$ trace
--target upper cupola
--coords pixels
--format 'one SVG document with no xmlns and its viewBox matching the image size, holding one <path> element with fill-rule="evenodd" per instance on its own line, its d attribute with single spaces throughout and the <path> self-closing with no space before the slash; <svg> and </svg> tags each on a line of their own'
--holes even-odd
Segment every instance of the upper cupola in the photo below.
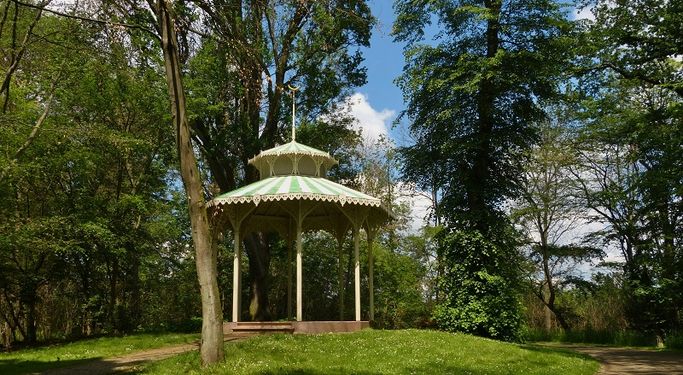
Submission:
<svg viewBox="0 0 683 375">
<path fill-rule="evenodd" d="M 325 177 L 328 169 L 339 163 L 329 153 L 301 144 L 294 140 L 286 144 L 262 151 L 247 162 L 257 168 L 260 174 L 260 178 L 263 179 L 274 176 L 295 175 L 321 177 Z"/>
<path fill-rule="evenodd" d="M 262 151 L 247 162 L 259 171 L 261 180 L 275 176 L 297 175 L 319 177 L 325 177 L 328 169 L 339 163 L 329 153 L 296 142 L 296 133 L 295 120 L 296 116 L 295 95 L 297 88 L 290 86 L 292 97 L 292 141 L 286 144 Z"/>
</svg>

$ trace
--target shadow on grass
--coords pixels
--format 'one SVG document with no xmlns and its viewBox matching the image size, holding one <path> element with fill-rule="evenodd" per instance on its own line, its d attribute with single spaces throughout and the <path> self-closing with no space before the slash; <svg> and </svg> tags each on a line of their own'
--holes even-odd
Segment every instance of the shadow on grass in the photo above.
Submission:
<svg viewBox="0 0 683 375">
<path fill-rule="evenodd" d="M 550 347 L 541 345 L 533 344 L 526 344 L 524 345 L 520 345 L 520 347 L 526 350 L 537 352 L 545 354 L 560 354 L 564 356 L 570 357 L 590 360 L 594 360 L 594 358 L 587 354 L 578 352 L 570 348 L 554 347 Z"/>
<path fill-rule="evenodd" d="M 478 375 L 491 374 L 491 369 L 477 369 L 466 367 L 451 365 L 446 365 L 442 362 L 434 362 L 418 366 L 404 368 L 400 373 L 413 374 L 461 374 Z M 306 368 L 306 369 L 298 368 L 300 369 L 277 369 L 260 372 L 257 374 L 270 375 L 342 375 L 346 374 L 367 375 L 381 375 L 387 373 L 380 371 L 364 371 L 350 370 L 345 368 L 318 370 Z"/>
<path fill-rule="evenodd" d="M 68 368 L 99 360 L 99 358 L 90 358 L 86 359 L 57 361 L 42 361 L 30 360 L 8 359 L 0 359 L 0 374 L 7 375 L 14 375 L 30 373 L 39 373 L 54 369 Z"/>
<path fill-rule="evenodd" d="M 264 375 L 343 375 L 347 374 L 362 375 L 380 375 L 385 374 L 385 372 L 377 371 L 367 371 L 349 370 L 348 368 L 344 368 L 317 370 L 308 368 L 304 369 L 300 368 L 298 369 L 280 369 L 264 371 L 258 373 Z M 453 366 L 444 366 L 443 363 L 435 363 L 422 366 L 410 368 L 405 368 L 403 372 L 407 374 L 485 374 L 485 372 L 477 372 L 470 369 Z"/>
</svg>

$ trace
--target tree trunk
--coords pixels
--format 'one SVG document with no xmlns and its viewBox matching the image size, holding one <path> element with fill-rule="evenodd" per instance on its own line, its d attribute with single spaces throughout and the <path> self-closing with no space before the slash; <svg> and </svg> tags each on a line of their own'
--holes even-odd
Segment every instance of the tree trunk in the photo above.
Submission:
<svg viewBox="0 0 683 375">
<path fill-rule="evenodd" d="M 108 305 L 109 321 L 111 328 L 117 333 L 119 333 L 119 329 L 117 321 L 116 311 L 117 299 L 117 288 L 118 266 L 118 261 L 113 254 L 113 259 L 108 267 L 109 277 L 109 298 Z"/>
<path fill-rule="evenodd" d="M 142 313 L 141 288 L 140 283 L 140 258 L 136 253 L 133 257 L 131 266 L 130 283 L 129 289 L 131 294 L 130 298 L 127 323 L 126 331 L 133 331 L 139 324 L 141 319 Z"/>
<path fill-rule="evenodd" d="M 217 279 L 217 253 L 212 245 L 210 226 L 204 200 L 201 178 L 191 142 L 191 138 L 186 109 L 185 95 L 182 81 L 177 39 L 172 13 L 172 4 L 164 0 L 159 0 L 157 4 L 157 14 L 164 58 L 165 72 L 171 104 L 172 117 L 175 129 L 181 175 L 188 200 L 193 243 L 195 248 L 197 270 L 202 302 L 202 320 L 201 359 L 203 366 L 219 362 L 223 359 L 223 318 Z"/>
<path fill-rule="evenodd" d="M 272 318 L 269 308 L 268 296 L 269 286 L 270 252 L 268 246 L 266 235 L 263 233 L 255 233 L 245 238 L 245 248 L 248 255 L 249 264 L 250 286 L 251 291 L 249 312 L 251 321 L 270 321 Z"/>
<path fill-rule="evenodd" d="M 486 193 L 488 189 L 489 179 L 489 172 L 491 168 L 490 145 L 495 118 L 493 113 L 496 89 L 495 84 L 491 78 L 482 78 L 479 84 L 479 90 L 477 104 L 477 110 L 479 119 L 476 137 L 477 141 L 475 156 L 470 175 L 469 188 L 467 195 L 468 207 L 471 217 L 470 219 L 475 228 L 485 234 L 489 232 L 489 223 Z M 493 59 L 497 54 L 499 47 L 499 19 L 501 8 L 501 0 L 485 0 L 485 6 L 490 13 L 485 34 L 486 42 L 486 59 Z"/>
<path fill-rule="evenodd" d="M 27 304 L 26 321 L 26 335 L 27 333 L 26 339 L 27 343 L 31 344 L 35 344 L 37 341 L 36 313 L 36 306 L 35 300 Z"/>
<path fill-rule="evenodd" d="M 549 310 L 553 313 L 562 329 L 566 332 L 570 331 L 570 327 L 561 311 L 555 306 L 556 292 L 556 288 L 553 282 L 553 277 L 549 265 L 550 257 L 548 249 L 547 236 L 545 229 L 541 234 L 541 241 L 543 269 L 546 282 L 545 292 L 547 293 L 547 297 L 540 296 L 547 308 Z"/>
</svg>

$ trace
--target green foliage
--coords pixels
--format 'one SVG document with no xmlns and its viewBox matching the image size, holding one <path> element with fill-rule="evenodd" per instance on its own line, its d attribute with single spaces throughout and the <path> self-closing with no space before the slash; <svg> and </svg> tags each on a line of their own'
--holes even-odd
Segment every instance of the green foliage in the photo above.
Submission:
<svg viewBox="0 0 683 375">
<path fill-rule="evenodd" d="M 300 121 L 297 130 L 297 138 L 299 142 L 328 152 L 338 160 L 339 164 L 333 168 L 328 173 L 328 177 L 335 181 L 352 181 L 356 176 L 359 169 L 362 157 L 359 151 L 359 146 L 361 143 L 361 135 L 351 127 L 351 119 L 347 117 L 341 116 L 339 117 L 332 117 L 324 121 Z"/>
<path fill-rule="evenodd" d="M 533 123 L 545 115 L 538 102 L 554 96 L 559 86 L 558 79 L 568 56 L 567 45 L 570 26 L 557 2 L 540 0 L 476 2 L 446 0 L 425 2 L 397 1 L 396 6 L 398 16 L 394 31 L 395 39 L 409 43 L 405 54 L 407 63 L 398 82 L 407 100 L 407 108 L 403 115 L 409 119 L 415 144 L 402 149 L 404 160 L 402 170 L 406 178 L 423 188 L 442 192 L 442 216 L 453 226 L 475 225 L 476 229 L 485 232 L 505 217 L 501 209 L 504 200 L 516 196 L 524 158 L 523 152 L 537 139 Z M 424 41 L 425 31 L 432 23 L 438 24 L 440 30 L 432 39 Z"/>
<path fill-rule="evenodd" d="M 675 332 L 669 332 L 666 337 L 664 341 L 666 347 L 670 349 L 676 349 L 680 350 L 683 349 L 683 334 L 680 333 L 682 332 L 677 332 L 673 331 Z"/>
<path fill-rule="evenodd" d="M 652 347 L 656 345 L 656 338 L 652 335 L 636 331 L 616 330 L 602 330 L 584 329 L 567 331 L 558 329 L 550 331 L 542 330 L 530 330 L 527 334 L 527 340 L 534 342 L 556 342 L 569 343 L 592 344 L 627 347 Z M 667 345 L 667 348 L 676 348 L 672 346 Z"/>
<path fill-rule="evenodd" d="M 551 373 L 574 374 L 592 374 L 600 367 L 596 361 L 585 356 L 558 350 L 534 347 L 529 347 L 483 339 L 462 334 L 452 334 L 434 331 L 418 330 L 384 331 L 366 330 L 361 332 L 346 334 L 300 335 L 274 335 L 258 337 L 234 344 L 226 344 L 226 352 L 233 354 L 225 362 L 201 370 L 197 353 L 188 353 L 154 363 L 142 369 L 145 374 L 228 374 L 279 373 L 328 373 L 337 374 L 360 373 L 404 374 L 408 373 L 441 374 L 547 374 Z"/>
<path fill-rule="evenodd" d="M 3 347 L 22 340 L 28 342 L 115 332 L 125 332 L 173 324 L 197 315 L 193 261 L 183 253 L 185 228 L 180 211 L 173 205 L 177 199 L 170 173 L 173 166 L 172 133 L 167 131 L 166 87 L 153 58 L 139 55 L 140 51 L 128 44 L 123 30 L 109 30 L 103 25 L 88 27 L 72 20 L 43 15 L 28 38 L 30 42 L 10 85 L 7 108 L 0 116 L 0 193 L 0 291 L 0 315 L 4 319 L 0 334 Z M 3 54 L 12 52 L 11 32 L 6 28 L 0 37 Z M 22 10 L 18 24 L 33 16 L 33 11 Z M 186 298 L 174 295 L 179 279 Z M 38 120 L 44 114 L 44 124 Z"/>
<path fill-rule="evenodd" d="M 374 267 L 375 276 L 374 281 L 375 289 L 375 325 L 384 328 L 400 328 L 420 327 L 426 324 L 431 312 L 424 295 L 423 282 L 425 278 L 425 267 L 416 256 L 416 252 L 419 248 L 412 243 L 416 238 L 407 237 L 403 241 L 399 249 L 393 250 L 381 244 L 375 244 L 373 252 L 375 259 Z"/>
<path fill-rule="evenodd" d="M 644 1 L 611 3 L 601 1 L 594 7 L 597 22 L 586 24 L 586 37 L 595 49 L 587 52 L 581 68 L 590 72 L 581 78 L 594 82 L 593 90 L 586 90 L 579 119 L 585 123 L 577 148 L 582 164 L 576 174 L 586 205 L 597 213 L 595 220 L 606 223 L 607 229 L 598 235 L 603 237 L 606 244 L 616 245 L 623 257 L 624 287 L 629 299 L 626 308 L 632 329 L 655 333 L 663 337 L 668 330 L 677 330 L 681 325 L 682 287 L 681 268 L 683 207 L 681 203 L 683 169 L 680 162 L 683 154 L 679 145 L 683 143 L 683 98 L 680 86 L 680 62 L 675 59 L 681 52 L 678 28 L 680 24 L 680 5 L 676 3 L 661 3 Z"/>
<path fill-rule="evenodd" d="M 445 235 L 440 250 L 443 261 L 444 272 L 439 286 L 445 297 L 443 302 L 435 308 L 434 318 L 440 329 L 470 333 L 481 336 L 510 341 L 521 340 L 521 306 L 518 296 L 520 274 L 516 264 L 520 260 L 515 248 L 509 244 L 495 244 L 477 232 L 454 231 Z"/>
<path fill-rule="evenodd" d="M 582 44 L 584 59 L 582 63 L 584 71 L 592 71 L 600 75 L 607 71 L 615 73 L 622 78 L 660 87 L 683 96 L 683 82 L 680 75 L 681 61 L 676 59 L 683 51 L 683 38 L 681 34 L 680 26 L 683 22 L 683 5 L 676 1 L 663 1 L 643 0 L 614 2 L 607 0 L 585 0 L 578 2 L 590 8 L 596 20 L 583 25 L 588 31 Z"/>
</svg>

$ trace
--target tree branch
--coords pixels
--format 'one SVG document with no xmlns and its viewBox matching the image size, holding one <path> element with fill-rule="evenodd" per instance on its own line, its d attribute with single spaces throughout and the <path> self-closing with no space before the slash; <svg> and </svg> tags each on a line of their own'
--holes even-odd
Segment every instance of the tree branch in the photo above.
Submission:
<svg viewBox="0 0 683 375">
<path fill-rule="evenodd" d="M 157 39 L 160 40 L 158 33 L 153 30 L 141 25 L 124 23 L 80 16 L 73 14 L 69 14 L 55 10 L 50 9 L 45 7 L 49 4 L 50 0 L 44 5 L 36 5 L 15 0 L 10 0 L 17 4 L 26 7 L 36 9 L 59 16 L 67 18 L 75 19 L 87 22 L 91 22 L 106 25 L 117 26 L 144 31 L 148 33 Z"/>
</svg>

